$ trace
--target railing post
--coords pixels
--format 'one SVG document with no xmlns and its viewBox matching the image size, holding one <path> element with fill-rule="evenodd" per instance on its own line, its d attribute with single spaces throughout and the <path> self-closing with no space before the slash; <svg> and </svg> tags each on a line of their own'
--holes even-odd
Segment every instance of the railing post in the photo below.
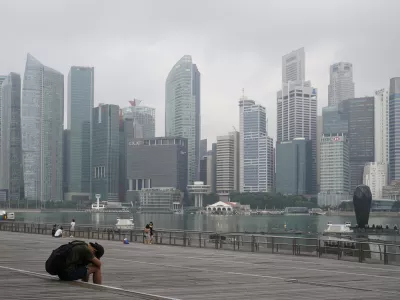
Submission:
<svg viewBox="0 0 400 300">
<path fill-rule="evenodd" d="M 271 252 L 274 253 L 275 241 L 274 237 L 272 235 L 271 240 L 271 249 L 272 247 Z"/>
<path fill-rule="evenodd" d="M 202 246 L 202 235 L 200 231 L 199 236 L 199 248 L 203 247 Z"/>
<path fill-rule="evenodd" d="M 363 253 L 362 255 L 362 244 L 360 241 L 359 246 L 359 261 L 361 264 L 363 260 L 362 257 Z"/>
<path fill-rule="evenodd" d="M 219 236 L 217 233 L 215 236 L 215 249 L 218 249 L 218 244 L 219 240 L 218 242 Z"/>
<path fill-rule="evenodd" d="M 130 234 L 129 241 L 132 242 L 133 238 L 133 232 L 134 231 L 130 230 Z"/>
<path fill-rule="evenodd" d="M 292 242 L 292 254 L 295 255 L 296 254 L 295 251 L 296 243 L 296 239 L 293 239 Z"/>
<path fill-rule="evenodd" d="M 384 264 L 388 264 L 388 261 L 387 248 L 386 244 L 384 244 Z"/>
<path fill-rule="evenodd" d="M 169 232 L 169 243 L 171 246 L 172 242 L 172 232 Z"/>
<path fill-rule="evenodd" d="M 254 252 L 255 251 L 254 247 L 255 249 L 255 238 L 253 234 L 251 237 L 251 252 Z"/>
<path fill-rule="evenodd" d="M 183 234 L 184 247 L 188 246 L 187 245 L 187 242 L 186 231 L 184 231 Z"/>
<path fill-rule="evenodd" d="M 39 234 L 40 232 L 40 222 L 37 227 L 37 232 L 35 233 Z"/>
</svg>

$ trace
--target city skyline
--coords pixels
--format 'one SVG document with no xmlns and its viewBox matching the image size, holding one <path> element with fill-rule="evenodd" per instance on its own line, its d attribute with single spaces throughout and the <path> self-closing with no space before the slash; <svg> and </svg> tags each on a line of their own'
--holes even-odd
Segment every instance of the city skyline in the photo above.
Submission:
<svg viewBox="0 0 400 300">
<path fill-rule="evenodd" d="M 34 3 L 11 2 L 3 8 L 4 22 L 29 23 L 29 29 L 18 26 L 3 35 L 4 44 L 14 44 L 13 50 L 3 49 L 4 54 L 0 59 L 0 74 L 16 73 L 23 74 L 25 54 L 30 52 L 45 64 L 51 66 L 66 76 L 70 67 L 74 65 L 91 66 L 96 67 L 95 106 L 99 103 L 116 104 L 123 107 L 127 101 L 136 98 L 143 99 L 146 105 L 156 109 L 156 136 L 162 136 L 164 131 L 164 83 L 171 66 L 184 54 L 191 54 L 202 72 L 202 138 L 207 138 L 210 143 L 215 141 L 216 137 L 230 131 L 233 125 L 238 127 L 238 121 L 229 118 L 238 111 L 231 101 L 241 96 L 241 89 L 245 88 L 249 97 L 256 100 L 270 112 L 276 111 L 275 95 L 281 84 L 281 63 L 282 55 L 300 47 L 304 47 L 307 64 L 307 77 L 319 91 L 319 113 L 328 101 L 329 66 L 340 61 L 350 62 L 354 67 L 353 79 L 356 84 L 356 97 L 371 95 L 378 89 L 388 86 L 387 81 L 400 73 L 400 65 L 390 62 L 395 58 L 400 46 L 395 43 L 388 47 L 369 47 L 372 41 L 378 37 L 383 45 L 389 45 L 389 36 L 395 36 L 398 30 L 396 14 L 400 4 L 388 1 L 383 5 L 372 1 L 366 2 L 354 1 L 350 3 L 339 1 L 325 5 L 317 1 L 305 1 L 301 4 L 254 3 L 251 13 L 242 10 L 244 2 L 228 3 L 232 14 L 222 24 L 217 16 L 228 2 L 213 3 L 215 13 L 207 10 L 207 1 L 191 6 L 183 1 L 171 1 L 168 5 L 147 3 L 126 2 L 124 9 L 106 3 L 103 7 L 80 2 L 79 7 L 73 2 L 59 6 L 52 2 L 39 0 Z M 63 35 L 55 34 L 53 28 L 43 29 L 42 16 L 50 16 L 51 20 L 63 23 L 67 14 L 73 12 L 77 17 L 74 23 L 62 29 Z M 276 139 L 276 116 L 268 112 L 270 136 Z M 198 12 L 189 23 L 177 17 L 190 8 Z M 128 16 L 131 10 L 149 11 L 133 20 Z M 314 11 L 305 11 L 301 16 L 290 12 L 311 5 Z M 374 30 L 365 31 L 362 27 L 361 17 L 371 19 L 368 26 Z M 382 22 L 373 17 L 381 13 L 394 23 Z M 283 13 L 288 16 L 288 22 L 283 23 L 275 16 Z M 81 30 L 84 24 L 96 24 L 82 34 Z M 341 13 L 341 23 L 337 24 L 336 18 L 332 11 Z M 238 30 L 237 18 L 239 14 L 244 21 Z M 303 23 L 308 16 L 312 16 L 313 22 Z M 150 25 L 157 22 L 157 28 Z M 119 15 L 117 20 L 111 15 Z M 291 36 L 281 41 L 283 36 Z M 100 17 L 104 22 L 97 22 Z"/>
</svg>

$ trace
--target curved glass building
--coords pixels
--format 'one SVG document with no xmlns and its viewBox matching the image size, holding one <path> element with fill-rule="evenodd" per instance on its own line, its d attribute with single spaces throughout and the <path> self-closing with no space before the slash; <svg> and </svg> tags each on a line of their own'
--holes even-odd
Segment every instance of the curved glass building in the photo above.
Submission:
<svg viewBox="0 0 400 300">
<path fill-rule="evenodd" d="M 188 182 L 192 183 L 197 180 L 199 165 L 200 131 L 200 74 L 195 63 L 193 65 L 191 56 L 185 55 L 174 65 L 167 78 L 165 92 L 165 133 L 166 137 L 183 137 L 188 139 Z"/>
<path fill-rule="evenodd" d="M 25 192 L 25 197 L 27 201 L 59 201 L 63 199 L 63 174 L 62 170 L 63 164 L 63 131 L 64 109 L 64 76 L 59 72 L 44 65 L 28 53 L 27 58 L 23 83 L 21 112 L 23 161 Z"/>
</svg>

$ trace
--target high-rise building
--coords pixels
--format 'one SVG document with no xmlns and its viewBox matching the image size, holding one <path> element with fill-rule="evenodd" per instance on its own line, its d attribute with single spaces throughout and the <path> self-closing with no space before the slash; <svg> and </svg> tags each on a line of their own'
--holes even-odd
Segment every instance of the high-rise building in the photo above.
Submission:
<svg viewBox="0 0 400 300">
<path fill-rule="evenodd" d="M 343 134 L 348 134 L 348 101 L 345 101 L 338 104 L 322 108 L 322 120 L 323 124 L 322 129 L 322 134 L 331 135 L 335 135 L 345 133 Z"/>
<path fill-rule="evenodd" d="M 387 164 L 383 163 L 372 162 L 365 164 L 363 175 L 363 183 L 371 188 L 372 199 L 376 200 L 377 199 L 382 199 L 383 193 L 383 187 L 387 185 Z"/>
<path fill-rule="evenodd" d="M 270 192 L 275 192 L 275 150 L 274 145 L 273 138 L 269 137 L 266 138 L 267 158 L 267 191 Z"/>
<path fill-rule="evenodd" d="M 68 199 L 68 190 L 69 184 L 68 186 L 69 172 L 69 155 L 70 145 L 69 147 L 70 141 L 70 131 L 66 129 L 63 132 L 63 189 L 64 201 L 68 201 L 72 199 Z"/>
<path fill-rule="evenodd" d="M 330 106 L 338 104 L 344 100 L 355 98 L 354 94 L 353 67 L 351 63 L 344 62 L 340 62 L 334 64 L 330 66 L 330 83 L 328 87 L 328 105 Z"/>
<path fill-rule="evenodd" d="M 390 78 L 389 99 L 389 183 L 392 183 L 392 181 L 400 181 L 400 150 L 397 145 L 400 143 L 400 77 Z"/>
<path fill-rule="evenodd" d="M 188 139 L 188 179 L 189 183 L 193 183 L 198 178 L 200 132 L 200 73 L 196 65 L 192 63 L 192 59 L 190 55 L 185 55 L 174 65 L 167 78 L 165 92 L 165 137 L 182 137 Z"/>
<path fill-rule="evenodd" d="M 349 142 L 345 134 L 337 135 L 324 134 L 321 138 L 321 188 L 321 192 L 331 192 L 329 193 L 343 192 L 350 193 L 350 181 L 349 158 Z"/>
<path fill-rule="evenodd" d="M 239 119 L 240 141 L 239 145 L 240 149 L 239 158 L 240 156 L 239 165 L 239 188 L 240 192 L 244 192 L 244 184 L 245 186 L 244 179 L 244 133 L 243 135 L 244 129 L 244 115 L 245 117 L 244 111 L 246 107 L 251 107 L 255 105 L 255 101 L 249 99 L 244 95 L 240 98 L 239 103 Z"/>
<path fill-rule="evenodd" d="M 353 192 L 357 186 L 363 183 L 363 177 L 364 167 L 366 163 L 374 161 L 374 97 L 366 97 L 362 98 L 356 98 L 343 101 L 348 103 L 348 137 L 349 141 L 350 171 L 351 184 L 350 188 L 350 192 Z"/>
<path fill-rule="evenodd" d="M 187 185 L 187 177 L 188 159 L 187 146 L 188 142 L 186 138 L 175 137 L 158 137 L 149 139 L 135 139 L 128 141 L 127 150 L 127 176 L 129 184 L 129 190 L 134 191 L 138 191 L 144 188 L 174 188 L 179 190 L 185 192 Z"/>
<path fill-rule="evenodd" d="M 313 158 L 311 163 L 312 173 L 311 178 L 312 186 L 311 193 L 316 192 L 316 178 L 317 174 L 316 165 L 317 127 L 317 89 L 313 88 L 309 81 L 297 81 L 295 82 L 284 83 L 282 86 L 282 90 L 278 91 L 277 96 L 277 142 L 281 142 L 290 141 L 296 138 L 304 138 L 311 141 L 312 153 Z M 277 166 L 277 173 L 279 170 Z"/>
<path fill-rule="evenodd" d="M 227 199 L 230 193 L 235 191 L 239 191 L 239 150 L 240 152 L 239 143 L 239 132 L 232 132 L 227 135 L 217 137 L 216 162 L 216 192 L 221 196 Z"/>
<path fill-rule="evenodd" d="M 323 133 L 323 116 L 317 116 L 317 138 L 316 155 L 317 175 L 316 174 L 317 188 L 317 192 L 321 191 L 320 190 L 320 154 L 321 150 L 320 149 L 320 145 L 321 137 Z"/>
<path fill-rule="evenodd" d="M 92 132 L 92 116 L 94 105 L 94 67 L 72 66 L 68 76 L 68 90 L 67 113 L 67 128 L 69 131 L 69 150 L 68 165 L 69 163 L 68 194 L 65 199 L 72 200 L 74 194 L 84 194 L 90 197 L 91 179 L 92 175 L 91 160 Z"/>
<path fill-rule="evenodd" d="M 96 194 L 101 194 L 101 201 L 119 201 L 119 145 L 119 123 L 120 125 L 119 108 L 117 105 L 101 104 L 93 109 L 92 136 L 92 180 L 91 178 L 92 186 L 92 198 L 94 199 Z"/>
<path fill-rule="evenodd" d="M 25 197 L 27 201 L 61 201 L 63 198 L 63 158 L 64 102 L 64 76 L 59 72 L 44 65 L 28 53 L 23 83 L 21 113 L 23 163 L 24 175 Z"/>
<path fill-rule="evenodd" d="M 126 198 L 126 193 L 128 189 L 127 168 L 127 149 L 128 143 L 134 139 L 134 130 L 133 119 L 123 118 L 120 110 L 119 143 L 119 198 L 121 202 L 125 202 Z"/>
<path fill-rule="evenodd" d="M 388 162 L 388 156 L 389 146 L 388 142 L 389 140 L 388 136 L 389 132 L 389 93 L 388 89 L 382 89 L 375 92 L 374 103 L 374 120 L 375 142 L 375 162 L 387 164 Z"/>
<path fill-rule="evenodd" d="M 304 138 L 296 138 L 290 141 L 277 142 L 276 149 L 276 192 L 285 195 L 305 195 L 311 193 L 312 183 L 312 142 Z"/>
<path fill-rule="evenodd" d="M 342 133 L 337 135 L 325 134 L 321 137 L 320 145 L 321 153 L 320 172 L 321 176 L 320 181 L 321 181 L 320 190 L 318 197 L 318 204 L 321 206 L 326 206 L 337 207 L 342 200 L 346 200 L 350 198 L 350 177 L 349 154 L 349 143 L 346 135 Z"/>
<path fill-rule="evenodd" d="M 240 134 L 242 143 L 240 143 L 240 156 L 244 163 L 240 165 L 240 169 L 243 174 L 243 183 L 240 187 L 240 192 L 269 192 L 272 190 L 273 178 L 268 178 L 271 174 L 268 170 L 268 160 L 270 145 L 267 134 L 267 120 L 265 107 L 245 99 L 240 99 L 239 102 L 240 112 L 241 130 L 242 130 Z"/>
<path fill-rule="evenodd" d="M 210 153 L 209 153 L 212 157 L 212 179 L 213 183 L 211 184 L 209 184 L 211 188 L 211 192 L 214 193 L 216 193 L 217 180 L 217 172 L 216 168 L 217 160 L 217 143 L 212 143 L 212 149 Z"/>
<path fill-rule="evenodd" d="M 0 189 L 8 189 L 9 202 L 16 204 L 19 208 L 20 201 L 24 199 L 23 168 L 22 159 L 21 122 L 21 78 L 19 74 L 14 73 L 10 73 L 0 85 L 0 138 Z"/>
<path fill-rule="evenodd" d="M 299 49 L 294 51 L 282 57 L 282 83 L 287 83 L 291 81 L 305 81 L 305 52 L 303 47 Z"/>
<path fill-rule="evenodd" d="M 133 101 L 129 101 L 130 105 L 129 107 L 122 108 L 122 114 L 124 119 L 133 119 L 134 133 L 135 138 L 155 138 L 155 108 L 139 105 L 142 101 L 135 99 Z"/>
<path fill-rule="evenodd" d="M 200 140 L 200 149 L 199 156 L 200 154 L 200 159 L 204 157 L 206 154 L 207 156 L 207 139 L 204 139 Z"/>
</svg>

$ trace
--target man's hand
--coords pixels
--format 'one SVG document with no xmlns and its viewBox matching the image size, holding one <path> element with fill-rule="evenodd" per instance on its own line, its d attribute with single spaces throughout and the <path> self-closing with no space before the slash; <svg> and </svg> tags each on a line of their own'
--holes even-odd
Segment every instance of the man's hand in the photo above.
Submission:
<svg viewBox="0 0 400 300">
<path fill-rule="evenodd" d="M 94 257 L 91 261 L 96 267 L 101 268 L 102 263 L 101 262 L 98 258 Z"/>
</svg>

